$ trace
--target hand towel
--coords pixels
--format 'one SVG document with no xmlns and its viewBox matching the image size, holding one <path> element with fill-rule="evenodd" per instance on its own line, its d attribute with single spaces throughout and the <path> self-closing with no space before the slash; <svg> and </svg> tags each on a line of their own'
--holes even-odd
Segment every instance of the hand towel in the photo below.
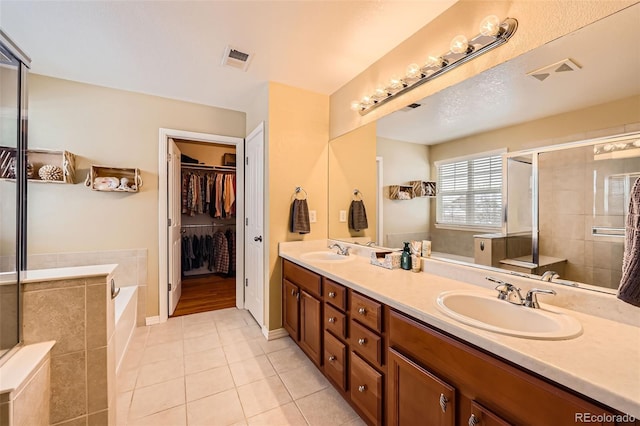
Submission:
<svg viewBox="0 0 640 426">
<path fill-rule="evenodd" d="M 625 230 L 625 248 L 623 260 L 623 266 L 622 277 L 618 291 L 617 297 L 622 300 L 635 306 L 640 307 L 640 177 L 635 183 L 632 190 Z"/>
<path fill-rule="evenodd" d="M 359 200 L 353 200 L 350 205 L 349 209 L 348 224 L 349 229 L 354 229 L 352 230 L 359 231 L 368 228 L 368 224 L 367 220 L 365 207 L 363 201 Z"/>
<path fill-rule="evenodd" d="M 290 231 L 294 233 L 297 232 L 301 234 L 305 234 L 310 233 L 310 223 L 308 207 L 306 199 L 295 199 L 291 206 L 291 212 Z"/>
</svg>

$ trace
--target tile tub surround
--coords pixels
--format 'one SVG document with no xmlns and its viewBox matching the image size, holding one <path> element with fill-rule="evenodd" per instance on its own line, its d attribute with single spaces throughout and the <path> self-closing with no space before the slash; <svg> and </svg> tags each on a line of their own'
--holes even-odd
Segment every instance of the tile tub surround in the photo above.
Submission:
<svg viewBox="0 0 640 426">
<path fill-rule="evenodd" d="M 51 377 L 50 422 L 56 424 L 71 421 L 84 424 L 101 419 L 111 423 L 115 421 L 115 336 L 114 302 L 111 298 L 109 282 L 117 265 L 98 265 L 42 270 L 32 270 L 25 272 L 23 280 L 23 335 L 25 344 L 36 343 L 47 340 L 55 340 L 56 344 L 51 351 Z"/>
<path fill-rule="evenodd" d="M 639 311 L 617 300 L 614 295 L 604 295 L 555 285 L 551 287 L 537 281 L 521 279 L 505 274 L 426 259 L 424 269 L 431 272 L 413 273 L 401 270 L 389 270 L 371 265 L 363 247 L 355 248 L 355 254 L 365 253 L 350 262 L 333 264 L 306 261 L 299 256 L 304 253 L 326 248 L 327 240 L 317 241 L 280 243 L 280 256 L 384 303 L 396 309 L 457 337 L 624 413 L 640 419 L 640 372 L 637 367 L 640 363 L 640 326 L 619 321 L 623 317 L 632 318 L 630 322 L 638 321 Z M 556 289 L 558 296 L 540 298 L 542 307 L 549 302 L 569 305 L 574 294 L 584 299 L 583 311 L 556 308 L 580 320 L 584 333 L 575 339 L 556 341 L 530 340 L 493 333 L 461 324 L 444 315 L 436 308 L 435 301 L 440 292 L 451 290 L 473 290 L 495 296 L 493 288 L 483 278 L 488 275 L 511 282 L 526 291 L 532 287 Z M 600 305 L 617 307 L 614 313 L 606 312 Z M 430 273 L 437 270 L 438 275 Z"/>
<path fill-rule="evenodd" d="M 21 347 L 0 369 L 0 424 L 18 426 L 42 426 L 49 425 L 50 385 L 50 350 L 55 345 L 54 340 Z"/>
<path fill-rule="evenodd" d="M 148 279 L 148 260 L 147 249 L 124 249 L 120 250 L 106 250 L 102 251 L 29 254 L 26 261 L 30 270 L 38 270 L 52 268 L 60 268 L 106 264 L 118 264 L 113 274 L 115 280 L 118 287 L 127 286 L 138 286 L 138 315 L 136 323 L 139 327 L 145 324 L 146 310 L 146 299 Z M 0 256 L 0 272 L 12 270 L 15 266 L 15 256 Z"/>
</svg>

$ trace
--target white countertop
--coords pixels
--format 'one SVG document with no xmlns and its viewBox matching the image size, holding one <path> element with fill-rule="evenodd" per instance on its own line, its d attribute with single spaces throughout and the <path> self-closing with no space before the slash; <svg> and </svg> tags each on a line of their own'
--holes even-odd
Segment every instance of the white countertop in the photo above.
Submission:
<svg viewBox="0 0 640 426">
<path fill-rule="evenodd" d="M 56 341 L 46 341 L 20 347 L 0 368 L 0 394 L 16 391 L 37 368 L 48 354 Z"/>
<path fill-rule="evenodd" d="M 449 318 L 436 308 L 436 299 L 440 292 L 451 290 L 474 290 L 495 296 L 495 291 L 480 286 L 425 272 L 417 273 L 398 269 L 390 270 L 371 265 L 368 257 L 357 256 L 351 261 L 340 263 L 317 262 L 302 259 L 300 255 L 306 252 L 326 249 L 326 241 L 313 241 L 281 243 L 279 251 L 280 256 L 355 290 L 378 300 L 387 305 L 490 352 L 624 413 L 640 419 L 640 327 L 572 310 L 557 308 L 579 320 L 583 327 L 583 335 L 567 340 L 534 340 L 503 335 L 468 326 Z M 458 266 L 451 264 L 451 277 L 461 277 L 465 274 Z M 635 314 L 640 316 L 640 310 L 632 310 Z M 495 276 L 500 277 L 501 273 L 491 272 Z"/>
</svg>

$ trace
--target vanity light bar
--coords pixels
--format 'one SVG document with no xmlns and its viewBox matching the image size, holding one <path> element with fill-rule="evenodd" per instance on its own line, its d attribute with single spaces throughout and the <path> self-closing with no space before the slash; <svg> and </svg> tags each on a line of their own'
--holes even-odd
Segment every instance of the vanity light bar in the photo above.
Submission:
<svg viewBox="0 0 640 426">
<path fill-rule="evenodd" d="M 351 110 L 358 111 L 360 115 L 364 115 L 395 98 L 495 48 L 507 42 L 514 34 L 518 26 L 517 19 L 507 18 L 502 22 L 493 14 L 483 19 L 480 26 L 480 33 L 468 41 L 464 36 L 458 35 L 452 41 L 448 52 L 439 56 L 429 56 L 424 66 L 420 67 L 416 64 L 409 64 L 404 78 L 392 77 L 387 87 L 378 87 L 373 94 L 366 96 L 360 101 L 352 101 Z"/>
</svg>

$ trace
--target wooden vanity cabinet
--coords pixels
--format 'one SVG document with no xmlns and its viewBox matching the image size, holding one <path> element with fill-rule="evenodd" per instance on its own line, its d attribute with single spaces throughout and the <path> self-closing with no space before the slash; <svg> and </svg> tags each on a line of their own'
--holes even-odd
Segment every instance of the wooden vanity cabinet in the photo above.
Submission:
<svg viewBox="0 0 640 426">
<path fill-rule="evenodd" d="M 283 323 L 284 327 L 301 348 L 317 366 L 321 366 L 322 360 L 322 318 L 323 312 L 322 307 L 321 276 L 284 259 L 283 264 Z"/>
<path fill-rule="evenodd" d="M 451 423 L 432 423 L 436 424 L 479 425 L 576 425 L 575 413 L 610 414 L 607 410 L 558 386 L 432 328 L 391 309 L 389 316 L 389 388 L 387 394 L 389 409 L 387 415 L 388 425 L 421 423 L 425 416 L 439 416 L 441 408 L 433 402 L 437 391 L 433 381 L 455 388 L 456 394 L 455 403 L 455 420 Z M 429 395 L 429 408 L 420 406 L 421 398 L 417 395 Z M 601 425 L 612 425 L 615 423 L 590 423 Z"/>
</svg>

